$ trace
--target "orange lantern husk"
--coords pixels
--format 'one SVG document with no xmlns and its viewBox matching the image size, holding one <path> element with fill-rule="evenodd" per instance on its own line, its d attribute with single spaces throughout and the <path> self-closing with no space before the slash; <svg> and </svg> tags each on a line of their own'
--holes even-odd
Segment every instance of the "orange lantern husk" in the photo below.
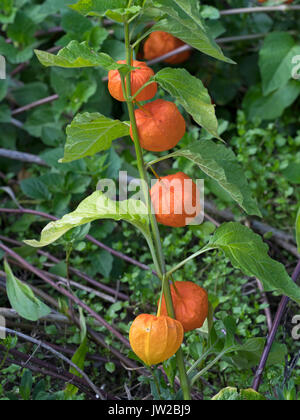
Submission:
<svg viewBox="0 0 300 420">
<path fill-rule="evenodd" d="M 133 61 L 132 66 L 135 67 L 139 67 L 131 72 L 131 93 L 133 97 L 149 80 L 154 75 L 154 71 L 143 62 L 137 61 Z M 108 88 L 111 95 L 113 97 L 118 101 L 125 102 L 122 86 L 121 78 L 120 74 L 118 70 L 111 70 L 108 75 Z M 146 101 L 153 99 L 157 92 L 157 83 L 154 82 L 147 86 L 137 95 L 136 100 L 141 102 Z M 122 60 L 117 62 L 120 64 L 126 64 L 126 60 Z"/>
<path fill-rule="evenodd" d="M 156 316 L 148 314 L 142 314 L 135 319 L 130 329 L 129 338 L 131 346 L 136 355 L 148 366 L 155 365 L 163 362 L 173 356 L 179 349 L 182 343 L 184 335 L 183 327 L 178 321 L 166 316 Z"/>
<path fill-rule="evenodd" d="M 191 178 L 182 172 L 181 172 L 161 178 L 151 189 L 150 193 L 153 206 L 157 221 L 165 226 L 176 227 L 183 227 L 187 225 L 201 213 L 201 208 L 200 193 L 196 185 Z"/>
<path fill-rule="evenodd" d="M 183 117 L 174 103 L 160 99 L 149 103 L 134 112 L 135 114 L 141 147 L 147 151 L 160 152 L 168 151 L 176 146 L 185 134 L 186 130 L 186 124 Z M 133 139 L 132 126 L 130 130 L 132 140 Z"/>
<path fill-rule="evenodd" d="M 151 60 L 162 56 L 186 44 L 185 43 L 172 35 L 166 32 L 160 31 L 155 31 L 150 34 L 144 45 L 144 58 L 147 60 Z M 167 63 L 175 65 L 176 64 L 180 64 L 186 61 L 190 58 L 191 51 L 184 51 L 164 60 Z"/>
<path fill-rule="evenodd" d="M 208 296 L 206 291 L 195 283 L 186 281 L 175 282 L 175 288 L 172 284 L 171 289 L 172 299 L 177 320 L 182 324 L 185 332 L 191 331 L 198 328 L 201 328 L 208 316 L 209 306 Z M 164 297 L 163 296 L 161 307 L 161 315 L 167 314 L 167 310 Z"/>
</svg>

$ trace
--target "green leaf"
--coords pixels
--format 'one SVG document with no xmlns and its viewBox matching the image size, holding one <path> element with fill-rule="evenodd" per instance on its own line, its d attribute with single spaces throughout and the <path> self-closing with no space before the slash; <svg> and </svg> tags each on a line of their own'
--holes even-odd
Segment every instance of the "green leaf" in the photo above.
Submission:
<svg viewBox="0 0 300 420">
<path fill-rule="evenodd" d="M 298 247 L 299 254 L 300 252 L 300 207 L 299 209 L 296 220 L 296 239 Z"/>
<path fill-rule="evenodd" d="M 23 374 L 22 376 L 20 388 L 20 394 L 22 398 L 24 401 L 28 401 L 30 398 L 32 389 L 33 381 L 32 374 L 30 370 L 26 369 Z"/>
<path fill-rule="evenodd" d="M 83 34 L 93 29 L 93 24 L 91 20 L 79 14 L 72 10 L 68 10 L 67 12 L 62 15 L 61 25 L 65 32 L 68 33 L 72 32 L 72 35 L 78 33 Z M 108 35 L 108 33 L 105 28 L 100 27 L 102 31 Z"/>
<path fill-rule="evenodd" d="M 105 365 L 105 370 L 106 368 L 107 372 L 111 373 L 111 374 L 115 372 L 116 368 L 115 364 L 112 362 L 107 362 Z"/>
<path fill-rule="evenodd" d="M 252 338 L 245 341 L 242 345 L 238 346 L 236 350 L 236 354 L 230 357 L 230 358 L 238 368 L 243 370 L 258 366 L 262 354 L 265 347 L 266 342 L 265 338 L 257 338 Z M 267 362 L 267 366 L 271 366 L 277 364 L 283 364 L 285 360 L 285 356 L 287 355 L 287 348 L 285 344 L 278 343 L 274 343 L 271 350 L 270 355 Z"/>
<path fill-rule="evenodd" d="M 70 7 L 80 13 L 84 15 L 99 16 L 101 17 L 105 15 L 108 10 L 110 10 L 122 8 L 126 8 L 127 4 L 128 4 L 128 0 L 79 0 L 78 2 Z"/>
<path fill-rule="evenodd" d="M 229 259 L 234 267 L 242 270 L 245 275 L 258 278 L 262 283 L 266 291 L 273 291 L 288 297 L 296 302 L 300 305 L 300 287 L 295 284 L 287 273 L 283 265 L 269 257 L 267 244 L 263 242 L 261 237 L 245 226 L 234 222 L 230 222 L 222 225 L 216 232 L 207 246 L 208 249 L 216 248 L 222 250 Z"/>
<path fill-rule="evenodd" d="M 81 0 L 73 6 L 70 6 L 72 9 L 86 16 L 97 16 L 101 17 L 106 16 L 111 19 L 119 23 L 124 23 L 133 16 L 137 14 L 141 11 L 142 7 L 138 5 L 133 5 L 127 9 L 128 0 Z"/>
<path fill-rule="evenodd" d="M 4 24 L 11 23 L 14 21 L 17 11 L 18 10 L 16 6 L 15 8 L 14 0 L 2 0 L 0 7 L 0 22 Z"/>
<path fill-rule="evenodd" d="M 77 350 L 72 358 L 72 362 L 81 370 L 83 371 L 87 353 L 88 353 L 88 348 L 87 331 L 85 319 L 83 313 L 82 308 L 79 308 L 80 316 L 81 338 L 81 342 L 80 346 Z M 67 395 L 71 397 L 77 394 L 78 389 L 75 385 L 68 384 L 65 391 Z M 70 373 L 78 377 L 82 377 L 75 368 L 71 367 L 70 369 Z"/>
<path fill-rule="evenodd" d="M 112 10 L 108 10 L 105 14 L 108 18 L 115 21 L 119 23 L 124 23 L 129 20 L 129 19 L 135 15 L 136 15 L 141 11 L 141 7 L 135 6 L 133 6 L 129 8 L 116 9 Z"/>
<path fill-rule="evenodd" d="M 30 321 L 36 321 L 43 317 L 47 316 L 51 313 L 51 309 L 38 299 L 35 296 L 31 289 L 20 281 L 16 279 L 8 263 L 4 260 L 4 266 L 7 278 L 6 281 L 7 295 L 10 303 L 13 309 L 22 317 Z"/>
<path fill-rule="evenodd" d="M 14 23 L 10 24 L 7 29 L 7 36 L 14 41 L 17 45 L 28 46 L 32 45 L 35 41 L 34 35 L 37 28 L 33 21 L 22 11 L 18 11 L 15 19 Z"/>
<path fill-rule="evenodd" d="M 109 276 L 112 270 L 114 260 L 111 254 L 104 250 L 103 250 L 95 254 L 96 253 L 94 253 L 91 259 L 90 269 L 93 270 L 94 275 L 100 273 L 106 278 L 109 278 Z"/>
<path fill-rule="evenodd" d="M 269 95 L 264 97 L 260 86 L 255 86 L 250 89 L 246 95 L 243 104 L 243 106 L 246 112 L 248 119 L 252 120 L 256 119 L 265 120 L 273 120 L 279 117 L 283 114 L 284 110 L 294 103 L 300 93 L 300 84 L 297 80 L 292 80 L 280 88 Z"/>
<path fill-rule="evenodd" d="M 97 220 L 106 219 L 112 219 L 118 221 L 123 220 L 135 226 L 145 237 L 148 241 L 150 235 L 148 209 L 143 202 L 132 199 L 120 202 L 116 202 L 111 200 L 100 191 L 97 191 L 82 202 L 74 212 L 66 215 L 60 220 L 48 224 L 42 231 L 40 241 L 33 240 L 25 241 L 26 244 L 35 247 L 44 247 L 54 242 L 70 230 L 74 228 Z"/>
<path fill-rule="evenodd" d="M 41 200 L 48 200 L 52 197 L 47 187 L 42 181 L 37 178 L 27 178 L 29 179 L 22 180 L 20 184 L 22 192 L 27 196 L 34 199 Z"/>
<path fill-rule="evenodd" d="M 296 44 L 292 36 L 286 32 L 273 32 L 266 37 L 262 48 L 260 52 L 259 64 L 263 83 L 263 89 L 264 97 L 276 90 L 285 86 L 292 77 L 292 72 L 294 65 L 292 61 L 294 56 L 300 55 L 300 45 Z"/>
<path fill-rule="evenodd" d="M 118 138 L 130 135 L 129 124 L 108 118 L 98 113 L 86 113 L 77 115 L 71 124 L 67 128 L 67 139 L 64 156 L 61 162 L 70 162 L 88 156 L 92 156 L 100 151 L 107 150 L 111 147 L 112 141 Z"/>
<path fill-rule="evenodd" d="M 181 156 L 188 159 L 198 166 L 203 172 L 216 181 L 226 191 L 230 194 L 230 195 L 248 214 L 253 215 L 261 216 L 256 200 L 252 198 L 252 193 L 245 177 L 244 172 L 232 150 L 220 143 L 217 144 L 208 139 L 209 140 L 203 140 L 190 146 L 188 149 L 179 150 L 168 156 L 171 157 L 177 157 Z"/>
<path fill-rule="evenodd" d="M 38 59 L 45 67 L 56 66 L 66 68 L 101 67 L 107 71 L 114 70 L 124 71 L 124 73 L 131 71 L 134 67 L 127 66 L 126 64 L 118 64 L 108 55 L 103 53 L 99 53 L 90 48 L 86 42 L 80 43 L 77 41 L 71 41 L 67 46 L 59 51 L 57 55 L 54 55 L 45 51 L 35 50 Z"/>
<path fill-rule="evenodd" d="M 18 104 L 20 106 L 24 106 L 31 103 L 39 100 L 44 98 L 49 95 L 49 91 L 47 85 L 43 83 L 39 82 L 31 82 L 33 83 L 28 83 L 25 85 L 18 86 L 17 88 L 12 91 L 13 96 L 15 100 Z"/>
<path fill-rule="evenodd" d="M 11 112 L 10 108 L 6 105 L 1 105 L 0 108 L 0 123 L 11 123 Z"/>
<path fill-rule="evenodd" d="M 231 387 L 227 387 L 219 392 L 216 396 L 212 398 L 212 400 L 219 401 L 239 400 L 240 401 L 265 401 L 266 399 L 264 396 L 258 393 L 252 389 L 240 390 L 236 388 Z"/>
<path fill-rule="evenodd" d="M 32 394 L 32 400 L 38 400 L 40 394 L 42 394 L 46 392 L 46 381 L 43 379 L 37 383 L 34 388 Z"/>
<path fill-rule="evenodd" d="M 41 18 L 43 21 L 47 16 L 52 15 L 58 12 L 67 10 L 67 6 L 76 2 L 76 0 L 45 0 L 38 9 L 37 14 L 42 17 Z"/>
<path fill-rule="evenodd" d="M 158 31 L 165 31 L 170 33 L 184 42 L 207 55 L 228 63 L 234 64 L 233 61 L 225 57 L 221 49 L 211 37 L 202 20 L 198 5 L 199 5 L 198 0 L 192 0 L 188 1 L 184 0 L 157 0 L 155 4 L 159 4 L 160 9 L 165 18 L 154 25 L 149 32 Z"/>
<path fill-rule="evenodd" d="M 8 91 L 9 83 L 8 79 L 3 80 L 2 78 L 0 81 L 0 101 L 2 101 L 6 96 Z M 9 115 L 10 117 L 10 113 L 9 111 Z"/>
<path fill-rule="evenodd" d="M 220 19 L 220 11 L 216 8 L 212 6 L 204 5 L 202 6 L 201 7 L 201 15 L 203 19 L 209 19 L 213 20 Z"/>
<path fill-rule="evenodd" d="M 28 46 L 23 49 L 20 49 L 16 47 L 16 46 L 12 44 L 8 44 L 4 38 L 0 36 L 0 54 L 6 57 L 8 61 L 12 63 L 13 64 L 19 64 L 27 61 L 31 59 L 33 55 L 33 51 L 32 46 Z"/>
<path fill-rule="evenodd" d="M 184 69 L 178 69 L 166 68 L 155 74 L 157 75 L 153 78 L 178 101 L 200 126 L 204 127 L 207 131 L 215 137 L 220 139 L 218 132 L 218 122 L 215 113 L 215 107 L 212 103 L 211 99 L 207 90 L 199 79 L 190 75 L 188 71 Z"/>
<path fill-rule="evenodd" d="M 289 164 L 289 165 L 286 169 L 282 171 L 283 175 L 286 177 L 289 182 L 297 184 L 300 184 L 300 162 L 293 162 Z"/>
</svg>

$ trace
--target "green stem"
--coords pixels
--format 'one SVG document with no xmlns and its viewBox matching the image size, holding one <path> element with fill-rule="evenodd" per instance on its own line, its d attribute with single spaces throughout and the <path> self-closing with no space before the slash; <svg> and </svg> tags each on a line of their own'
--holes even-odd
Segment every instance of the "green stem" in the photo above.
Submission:
<svg viewBox="0 0 300 420">
<path fill-rule="evenodd" d="M 7 346 L 4 356 L 0 365 L 0 371 L 1 371 L 5 363 L 9 353 L 9 349 Z"/>
<path fill-rule="evenodd" d="M 202 254 L 209 251 L 214 249 L 215 248 L 205 247 L 205 248 L 195 253 L 186 259 L 181 262 L 167 273 L 167 277 L 171 277 L 173 273 L 174 273 L 181 268 L 187 263 L 196 258 Z"/>
<path fill-rule="evenodd" d="M 147 168 L 163 161 L 166 160 L 170 159 L 175 156 L 176 152 L 169 154 L 165 156 L 163 156 L 148 163 L 147 164 Z"/>
<path fill-rule="evenodd" d="M 156 249 L 156 256 L 159 263 L 159 267 L 156 267 L 158 271 L 160 278 L 165 270 L 165 265 L 162 250 L 159 232 L 156 220 L 152 207 L 151 200 L 148 187 L 148 177 L 142 151 L 140 144 L 138 130 L 135 117 L 134 106 L 132 100 L 128 100 L 128 98 L 131 98 L 131 77 L 130 72 L 126 77 L 126 87 L 127 103 L 130 120 L 131 123 L 135 148 L 139 173 L 142 180 L 142 188 L 145 200 L 149 210 L 150 222 L 153 233 L 153 236 Z M 131 65 L 132 55 L 132 50 L 130 45 L 129 34 L 129 27 L 128 23 L 125 23 L 125 36 L 126 50 L 127 64 Z"/>
<path fill-rule="evenodd" d="M 187 374 L 190 375 L 192 374 L 194 370 L 198 368 L 198 367 L 208 356 L 214 352 L 214 349 L 215 347 L 218 342 L 214 345 L 215 346 L 209 348 L 198 360 L 194 363 L 188 371 Z"/>
<path fill-rule="evenodd" d="M 156 386 L 160 401 L 162 399 L 161 397 L 161 393 L 159 383 L 155 375 L 155 370 L 152 368 L 150 368 L 151 373 L 154 381 L 155 385 Z"/>
<path fill-rule="evenodd" d="M 160 297 L 158 308 L 157 315 L 158 318 L 161 314 L 161 312 L 162 302 L 164 294 L 164 284 L 166 280 L 166 276 L 163 276 L 162 285 L 162 287 Z"/>
<path fill-rule="evenodd" d="M 135 100 L 136 98 L 146 87 L 150 85 L 154 82 L 154 78 L 150 78 L 148 82 L 143 85 L 132 97 L 132 100 Z"/>
<path fill-rule="evenodd" d="M 225 350 L 218 354 L 219 355 L 202 370 L 196 374 L 191 381 L 193 385 L 201 376 L 202 376 L 212 368 L 222 357 L 229 353 L 233 352 L 235 349 L 235 347 L 232 347 Z"/>
<path fill-rule="evenodd" d="M 148 204 L 150 221 L 151 226 L 153 247 L 152 252 L 154 255 L 154 260 L 158 274 L 162 279 L 166 278 L 163 284 L 164 295 L 169 316 L 175 319 L 175 313 L 172 300 L 170 285 L 168 279 L 166 276 L 166 268 L 157 220 L 153 211 L 149 189 L 149 185 L 147 172 L 140 143 L 134 110 L 131 88 L 131 74 L 129 73 L 126 77 L 126 100 L 132 129 L 133 137 L 137 159 L 137 163 L 140 176 L 142 180 L 142 188 L 145 199 Z M 190 387 L 185 368 L 182 349 L 177 352 L 177 362 L 183 394 L 185 400 L 191 400 Z M 130 44 L 129 22 L 125 22 L 125 40 L 127 64 L 131 66 L 132 58 L 132 48 Z"/>
</svg>

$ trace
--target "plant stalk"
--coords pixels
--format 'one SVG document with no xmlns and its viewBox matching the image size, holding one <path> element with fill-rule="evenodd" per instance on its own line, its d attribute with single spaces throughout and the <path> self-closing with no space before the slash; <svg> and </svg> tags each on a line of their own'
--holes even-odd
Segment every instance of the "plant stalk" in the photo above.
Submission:
<svg viewBox="0 0 300 420">
<path fill-rule="evenodd" d="M 152 238 L 155 251 L 156 267 L 159 277 L 163 280 L 166 276 L 166 267 L 162 247 L 159 230 L 156 218 L 152 208 L 147 171 L 143 156 L 142 150 L 140 144 L 138 130 L 134 110 L 131 88 L 131 74 L 129 73 L 126 77 L 126 99 L 132 130 L 134 143 L 136 152 L 137 162 L 139 173 L 142 180 L 142 186 L 145 199 L 148 204 L 150 221 L 152 233 Z M 177 353 L 177 362 L 183 395 L 185 400 L 191 400 L 190 387 L 184 363 L 182 348 Z M 163 291 L 169 316 L 175 319 L 175 313 L 173 305 L 169 281 L 166 279 L 163 283 Z M 129 22 L 125 22 L 125 34 L 126 56 L 128 65 L 132 65 L 132 48 L 130 44 Z"/>
</svg>

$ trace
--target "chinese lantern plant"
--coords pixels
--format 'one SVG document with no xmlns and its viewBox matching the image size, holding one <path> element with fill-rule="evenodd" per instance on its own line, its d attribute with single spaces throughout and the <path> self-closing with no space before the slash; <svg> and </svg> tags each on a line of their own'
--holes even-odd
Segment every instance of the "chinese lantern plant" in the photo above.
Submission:
<svg viewBox="0 0 300 420">
<path fill-rule="evenodd" d="M 272 260 L 268 255 L 267 247 L 260 237 L 244 226 L 237 223 L 226 223 L 219 228 L 206 246 L 168 270 L 160 237 L 159 223 L 173 228 L 184 227 L 203 210 L 197 199 L 199 192 L 195 183 L 183 172 L 158 179 L 151 190 L 147 169 L 161 160 L 184 157 L 196 165 L 209 177 L 215 180 L 247 214 L 261 216 L 256 200 L 252 197 L 244 172 L 232 150 L 220 141 L 218 123 L 209 93 L 200 80 L 188 73 L 185 69 L 165 68 L 156 74 L 144 63 L 135 61 L 133 54 L 137 46 L 154 31 L 166 31 L 201 52 L 231 65 L 233 60 L 226 58 L 219 47 L 206 31 L 195 0 L 158 0 L 154 2 L 141 0 L 112 0 L 106 10 L 107 2 L 88 2 L 82 0 L 69 7 L 86 16 L 107 17 L 123 25 L 124 33 L 126 60 L 117 62 L 108 55 L 91 49 L 88 44 L 73 41 L 56 55 L 41 51 L 35 51 L 42 65 L 67 68 L 100 67 L 109 73 L 108 89 L 114 98 L 127 104 L 130 122 L 113 120 L 96 112 L 78 114 L 67 128 L 67 139 L 62 163 L 84 158 L 110 148 L 114 140 L 131 136 L 134 143 L 137 164 L 141 180 L 143 201 L 131 199 L 119 202 L 112 200 L 100 190 L 83 200 L 75 211 L 46 226 L 42 232 L 40 241 L 26 241 L 29 245 L 37 247 L 49 245 L 73 228 L 102 219 L 124 220 L 134 226 L 145 239 L 149 247 L 157 275 L 162 283 L 161 307 L 156 316 L 152 314 L 140 314 L 133 323 L 130 332 L 131 347 L 147 365 L 161 362 L 175 353 L 183 396 L 187 400 L 191 398 L 190 387 L 200 376 L 194 372 L 203 359 L 195 363 L 187 376 L 181 345 L 184 331 L 200 327 L 207 315 L 208 300 L 206 292 L 188 279 L 184 282 L 170 286 L 173 274 L 191 260 L 210 250 L 222 250 L 235 267 L 240 268 L 246 275 L 259 278 L 266 288 L 288 296 L 300 304 L 300 289 L 292 281 L 282 265 Z M 185 149 L 171 151 L 185 134 L 186 124 L 175 103 L 155 98 L 158 85 L 179 103 L 196 123 L 205 129 L 217 141 L 205 140 L 190 145 Z M 137 39 L 132 36 L 131 25 L 153 20 L 153 9 L 156 13 L 156 22 L 149 30 L 146 24 L 144 34 Z M 168 155 L 161 156 L 146 165 L 143 154 L 143 149 L 157 152 L 170 151 Z M 231 343 L 217 357 L 216 361 L 234 348 Z M 191 189 L 187 188 L 185 182 L 190 182 Z M 163 211 L 164 206 L 169 208 L 168 212 Z M 152 212 L 151 198 L 155 212 Z M 187 211 L 186 203 L 192 210 Z M 171 184 L 169 194 L 167 184 Z M 178 183 L 176 189 L 172 182 Z M 146 104 L 141 101 L 151 101 Z"/>
</svg>

